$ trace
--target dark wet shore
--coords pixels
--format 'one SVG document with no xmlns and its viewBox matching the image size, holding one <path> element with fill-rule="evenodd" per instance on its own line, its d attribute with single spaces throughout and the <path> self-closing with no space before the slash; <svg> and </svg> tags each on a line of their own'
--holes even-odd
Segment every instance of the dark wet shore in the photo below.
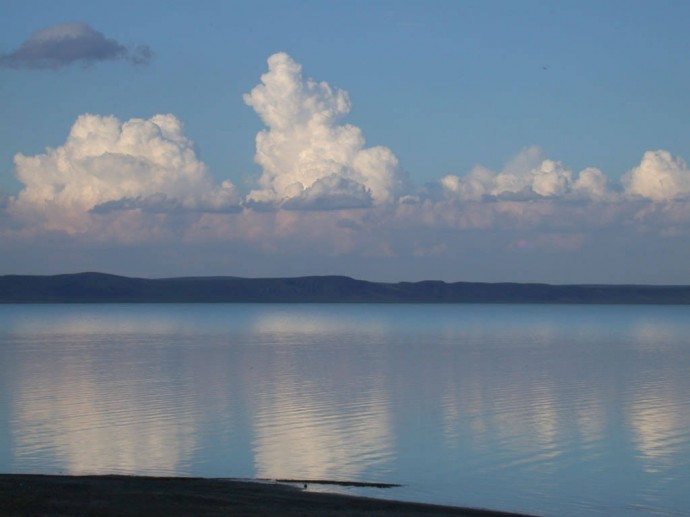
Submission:
<svg viewBox="0 0 690 517">
<path fill-rule="evenodd" d="M 518 515 L 501 512 L 382 500 L 303 491 L 288 485 L 237 480 L 124 476 L 55 476 L 0 474 L 0 516 L 175 516 L 198 515 L 266 516 L 271 515 L 288 516 L 466 516 L 485 517 Z"/>
</svg>

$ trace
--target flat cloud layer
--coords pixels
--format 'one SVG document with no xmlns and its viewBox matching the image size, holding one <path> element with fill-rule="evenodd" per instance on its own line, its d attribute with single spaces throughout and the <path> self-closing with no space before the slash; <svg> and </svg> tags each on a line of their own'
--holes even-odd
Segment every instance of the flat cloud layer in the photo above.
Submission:
<svg viewBox="0 0 690 517">
<path fill-rule="evenodd" d="M 479 165 L 464 175 L 448 174 L 423 188 L 407 184 L 393 152 L 385 147 L 367 147 L 361 129 L 342 121 L 351 108 L 347 92 L 303 76 L 301 66 L 283 52 L 269 57 L 268 70 L 243 100 L 258 113 L 266 127 L 256 136 L 256 160 L 262 169 L 254 190 L 242 195 L 230 181 L 216 182 L 173 114 L 121 121 L 112 116 L 82 115 L 76 120 L 64 144 L 35 156 L 15 155 L 16 176 L 24 186 L 17 196 L 0 196 L 0 235 L 3 239 L 8 272 L 31 271 L 31 264 L 45 264 L 45 256 L 64 256 L 64 269 L 97 269 L 134 274 L 232 274 L 254 276 L 338 273 L 375 279 L 434 278 L 564 282 L 688 282 L 685 258 L 690 251 L 690 171 L 685 161 L 665 150 L 646 151 L 638 164 L 615 183 L 594 166 L 576 173 L 535 146 L 525 148 L 496 172 Z M 93 252 L 100 247 L 116 248 L 129 258 L 121 263 Z M 94 255 L 66 252 L 66 242 L 76 250 L 91 249 Z"/>
<path fill-rule="evenodd" d="M 102 61 L 113 60 L 122 60 L 135 64 L 147 64 L 153 53 L 147 45 L 139 45 L 132 51 L 115 40 L 107 38 L 101 33 L 84 23 L 80 22 L 71 22 L 51 26 L 35 32 L 12 53 L 0 55 L 0 66 L 15 68 L 51 68 L 55 69 L 78 63 L 89 65 Z"/>
</svg>

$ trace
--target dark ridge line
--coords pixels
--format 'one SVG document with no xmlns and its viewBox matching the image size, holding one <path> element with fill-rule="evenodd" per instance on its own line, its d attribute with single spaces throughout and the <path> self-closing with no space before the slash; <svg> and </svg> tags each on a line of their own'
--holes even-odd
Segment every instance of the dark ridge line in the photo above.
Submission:
<svg viewBox="0 0 690 517">
<path fill-rule="evenodd" d="M 540 283 L 523 283 L 503 282 L 497 283 L 428 281 L 388 283 L 359 280 L 344 276 L 320 276 L 257 278 L 245 278 L 229 276 L 187 277 L 149 279 L 90 272 L 47 276 L 31 275 L 0 275 L 0 303 L 494 303 L 573 304 L 647 304 L 690 305 L 690 285 L 589 284 L 556 285 Z"/>
</svg>

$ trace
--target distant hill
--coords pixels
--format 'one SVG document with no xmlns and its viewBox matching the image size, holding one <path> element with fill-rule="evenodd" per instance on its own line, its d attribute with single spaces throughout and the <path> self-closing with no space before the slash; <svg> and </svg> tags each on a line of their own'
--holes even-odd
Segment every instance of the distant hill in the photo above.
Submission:
<svg viewBox="0 0 690 517">
<path fill-rule="evenodd" d="M 0 276 L 0 303 L 173 303 L 177 302 L 332 303 L 541 303 L 568 304 L 690 304 L 690 286 L 606 285 L 550 285 L 546 284 L 445 282 L 435 281 L 384 283 L 363 281 L 341 276 L 315 276 L 288 278 L 190 277 L 162 279 L 132 278 L 100 273 L 79 273 L 48 276 L 14 275 Z"/>
</svg>

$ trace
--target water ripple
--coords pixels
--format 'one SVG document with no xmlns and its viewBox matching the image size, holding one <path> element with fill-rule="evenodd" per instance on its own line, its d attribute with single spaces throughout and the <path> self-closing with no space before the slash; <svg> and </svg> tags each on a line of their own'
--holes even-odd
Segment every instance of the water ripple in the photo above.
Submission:
<svg viewBox="0 0 690 517">
<path fill-rule="evenodd" d="M 530 512 L 545 515 L 672 515 L 690 507 L 690 398 L 690 310 L 641 307 L 303 306 L 140 306 L 16 308 L 4 315 L 0 306 L 0 422 L 5 426 L 0 433 L 0 471 L 191 474 L 225 477 L 331 478 L 404 483 L 389 497 Z"/>
</svg>

